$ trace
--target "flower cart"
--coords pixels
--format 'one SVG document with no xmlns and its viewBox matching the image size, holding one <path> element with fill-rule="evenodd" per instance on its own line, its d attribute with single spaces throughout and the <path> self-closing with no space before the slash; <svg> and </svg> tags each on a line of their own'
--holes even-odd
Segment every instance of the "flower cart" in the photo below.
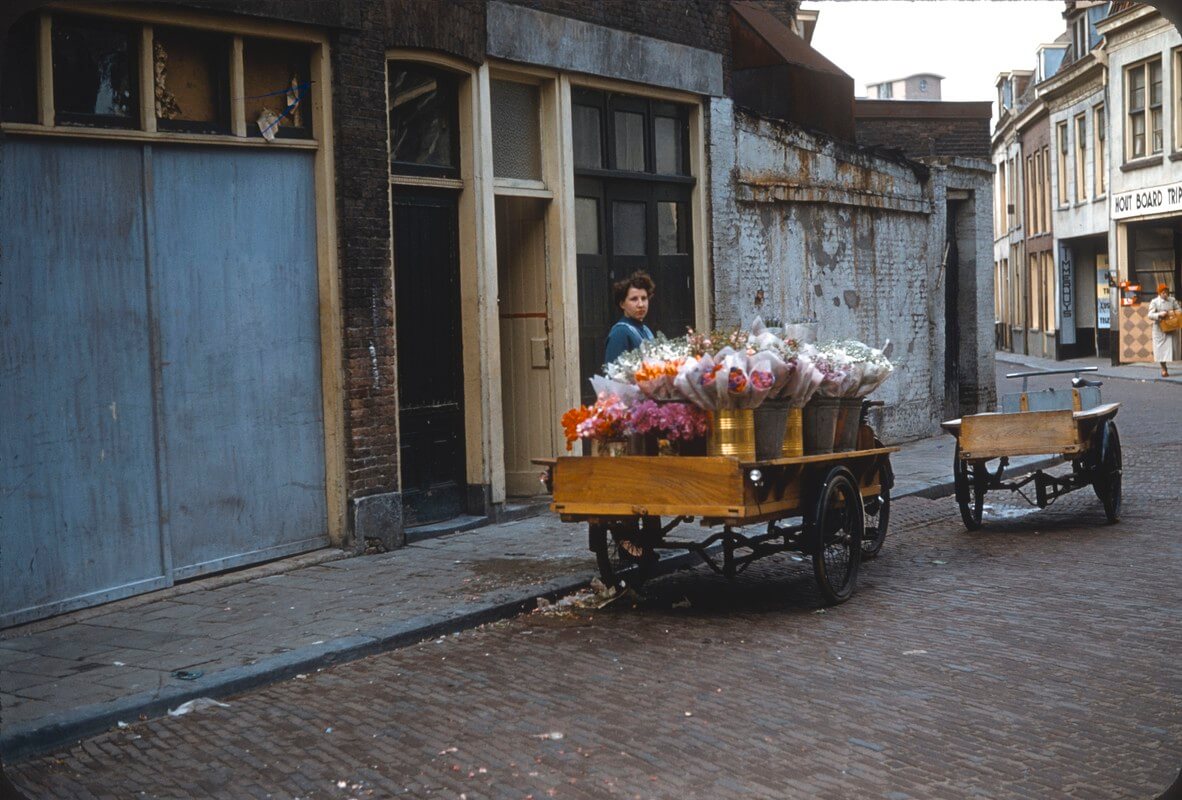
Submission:
<svg viewBox="0 0 1182 800">
<path fill-rule="evenodd" d="M 893 476 L 888 455 L 898 449 L 881 445 L 866 421 L 866 411 L 878 404 L 864 399 L 891 371 L 884 354 L 861 345 L 856 358 L 846 357 L 852 348 L 815 349 L 770 333 L 757 321 L 751 331 L 709 336 L 690 334 L 684 342 L 661 339 L 606 366 L 606 375 L 593 380 L 600 397 L 594 406 L 572 409 L 563 419 L 569 445 L 579 439 L 596 441 L 595 454 L 543 460 L 553 497 L 551 508 L 566 522 L 588 523 L 590 549 L 595 553 L 602 578 L 610 586 L 636 588 L 655 572 L 660 550 L 696 552 L 712 570 L 731 579 L 756 560 L 781 552 L 809 556 L 820 592 L 828 603 L 844 603 L 854 592 L 861 559 L 877 555 L 887 532 Z M 826 385 L 857 407 L 841 427 L 831 424 L 822 442 L 807 430 L 809 401 Z M 700 542 L 670 538 L 675 528 L 696 519 L 711 532 Z M 755 429 L 755 410 L 766 402 L 783 404 L 782 412 L 762 416 L 771 431 Z M 703 438 L 705 454 L 691 456 L 685 442 Z M 630 434 L 627 448 L 606 446 Z"/>
<path fill-rule="evenodd" d="M 1108 523 L 1118 522 L 1122 499 L 1122 454 L 1115 419 L 1120 403 L 1101 403 L 1100 382 L 1083 379 L 1078 373 L 1096 370 L 1096 366 L 1009 373 L 1006 378 L 1023 378 L 1022 392 L 1003 395 L 999 412 L 976 414 L 942 423 L 943 428 L 958 439 L 953 462 L 955 495 L 966 529 L 976 530 L 982 527 L 986 491 L 1002 489 L 1016 492 L 1029 501 L 1022 489 L 1032 482 L 1035 487 L 1035 500 L 1029 502 L 1041 509 L 1053 504 L 1059 497 L 1090 484 L 1100 500 Z M 1042 454 L 1057 455 L 1072 462 L 1072 472 L 1061 477 L 1038 470 L 1018 481 L 1006 481 L 1003 476 L 1010 457 Z M 1051 389 L 1027 392 L 1029 377 L 1073 373 L 1070 391 Z"/>
</svg>

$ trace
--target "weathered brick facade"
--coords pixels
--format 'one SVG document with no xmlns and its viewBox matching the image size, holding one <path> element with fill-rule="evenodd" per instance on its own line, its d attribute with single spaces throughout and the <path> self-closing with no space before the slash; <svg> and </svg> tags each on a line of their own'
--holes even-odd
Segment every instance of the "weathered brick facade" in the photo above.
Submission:
<svg viewBox="0 0 1182 800">
<path fill-rule="evenodd" d="M 987 102 L 955 102 L 857 99 L 855 103 L 856 140 L 859 144 L 897 149 L 912 158 L 941 155 L 988 159 L 990 155 L 990 123 L 991 104 Z"/>
</svg>

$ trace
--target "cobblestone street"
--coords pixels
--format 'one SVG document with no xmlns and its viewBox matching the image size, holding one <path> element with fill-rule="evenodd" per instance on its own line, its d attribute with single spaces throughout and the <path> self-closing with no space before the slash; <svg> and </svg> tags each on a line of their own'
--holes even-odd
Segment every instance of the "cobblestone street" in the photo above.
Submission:
<svg viewBox="0 0 1182 800">
<path fill-rule="evenodd" d="M 1179 434 L 1154 439 L 1165 413 L 1176 425 L 1179 393 L 1175 387 L 1111 380 L 1105 398 L 1130 402 L 1118 418 L 1125 447 L 1125 504 L 1122 522 L 1106 527 L 1099 500 L 1086 488 L 1039 512 L 990 494 L 984 530 L 966 533 L 952 499 L 905 498 L 894 505 L 890 535 L 880 558 L 864 564 L 856 596 L 840 607 L 821 610 L 810 567 L 784 558 L 762 560 L 731 584 L 700 568 L 656 579 L 638 605 L 530 615 L 340 666 L 228 699 L 228 706 L 132 724 L 53 755 L 8 767 L 11 778 L 32 798 L 255 798 L 482 797 L 797 798 L 1154 798 L 1182 767 L 1182 667 L 1177 659 L 1182 596 L 1176 576 L 1182 557 L 1177 521 Z"/>
</svg>

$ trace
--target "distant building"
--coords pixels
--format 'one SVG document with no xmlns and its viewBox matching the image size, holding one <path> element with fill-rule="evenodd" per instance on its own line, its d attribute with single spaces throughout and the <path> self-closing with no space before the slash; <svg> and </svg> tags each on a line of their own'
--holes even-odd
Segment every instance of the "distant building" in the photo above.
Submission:
<svg viewBox="0 0 1182 800">
<path fill-rule="evenodd" d="M 871 99 L 888 100 L 930 100 L 937 101 L 941 99 L 941 83 L 943 76 L 932 73 L 918 73 L 906 77 L 867 85 L 867 97 Z"/>
</svg>

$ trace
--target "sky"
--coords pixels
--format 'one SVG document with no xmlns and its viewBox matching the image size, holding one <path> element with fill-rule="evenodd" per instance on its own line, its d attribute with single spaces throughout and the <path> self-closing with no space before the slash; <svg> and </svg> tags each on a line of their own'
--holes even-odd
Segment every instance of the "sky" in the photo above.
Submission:
<svg viewBox="0 0 1182 800">
<path fill-rule="evenodd" d="M 1014 69 L 1034 69 L 1038 44 L 1050 43 L 1065 30 L 1064 3 L 1023 0 L 926 0 L 911 2 L 892 0 L 855 1 L 843 0 L 804 1 L 801 7 L 820 11 L 812 46 L 855 79 L 855 95 L 866 96 L 866 83 L 899 78 L 922 71 L 943 75 L 942 100 L 995 101 L 995 83 L 998 73 Z"/>
</svg>

